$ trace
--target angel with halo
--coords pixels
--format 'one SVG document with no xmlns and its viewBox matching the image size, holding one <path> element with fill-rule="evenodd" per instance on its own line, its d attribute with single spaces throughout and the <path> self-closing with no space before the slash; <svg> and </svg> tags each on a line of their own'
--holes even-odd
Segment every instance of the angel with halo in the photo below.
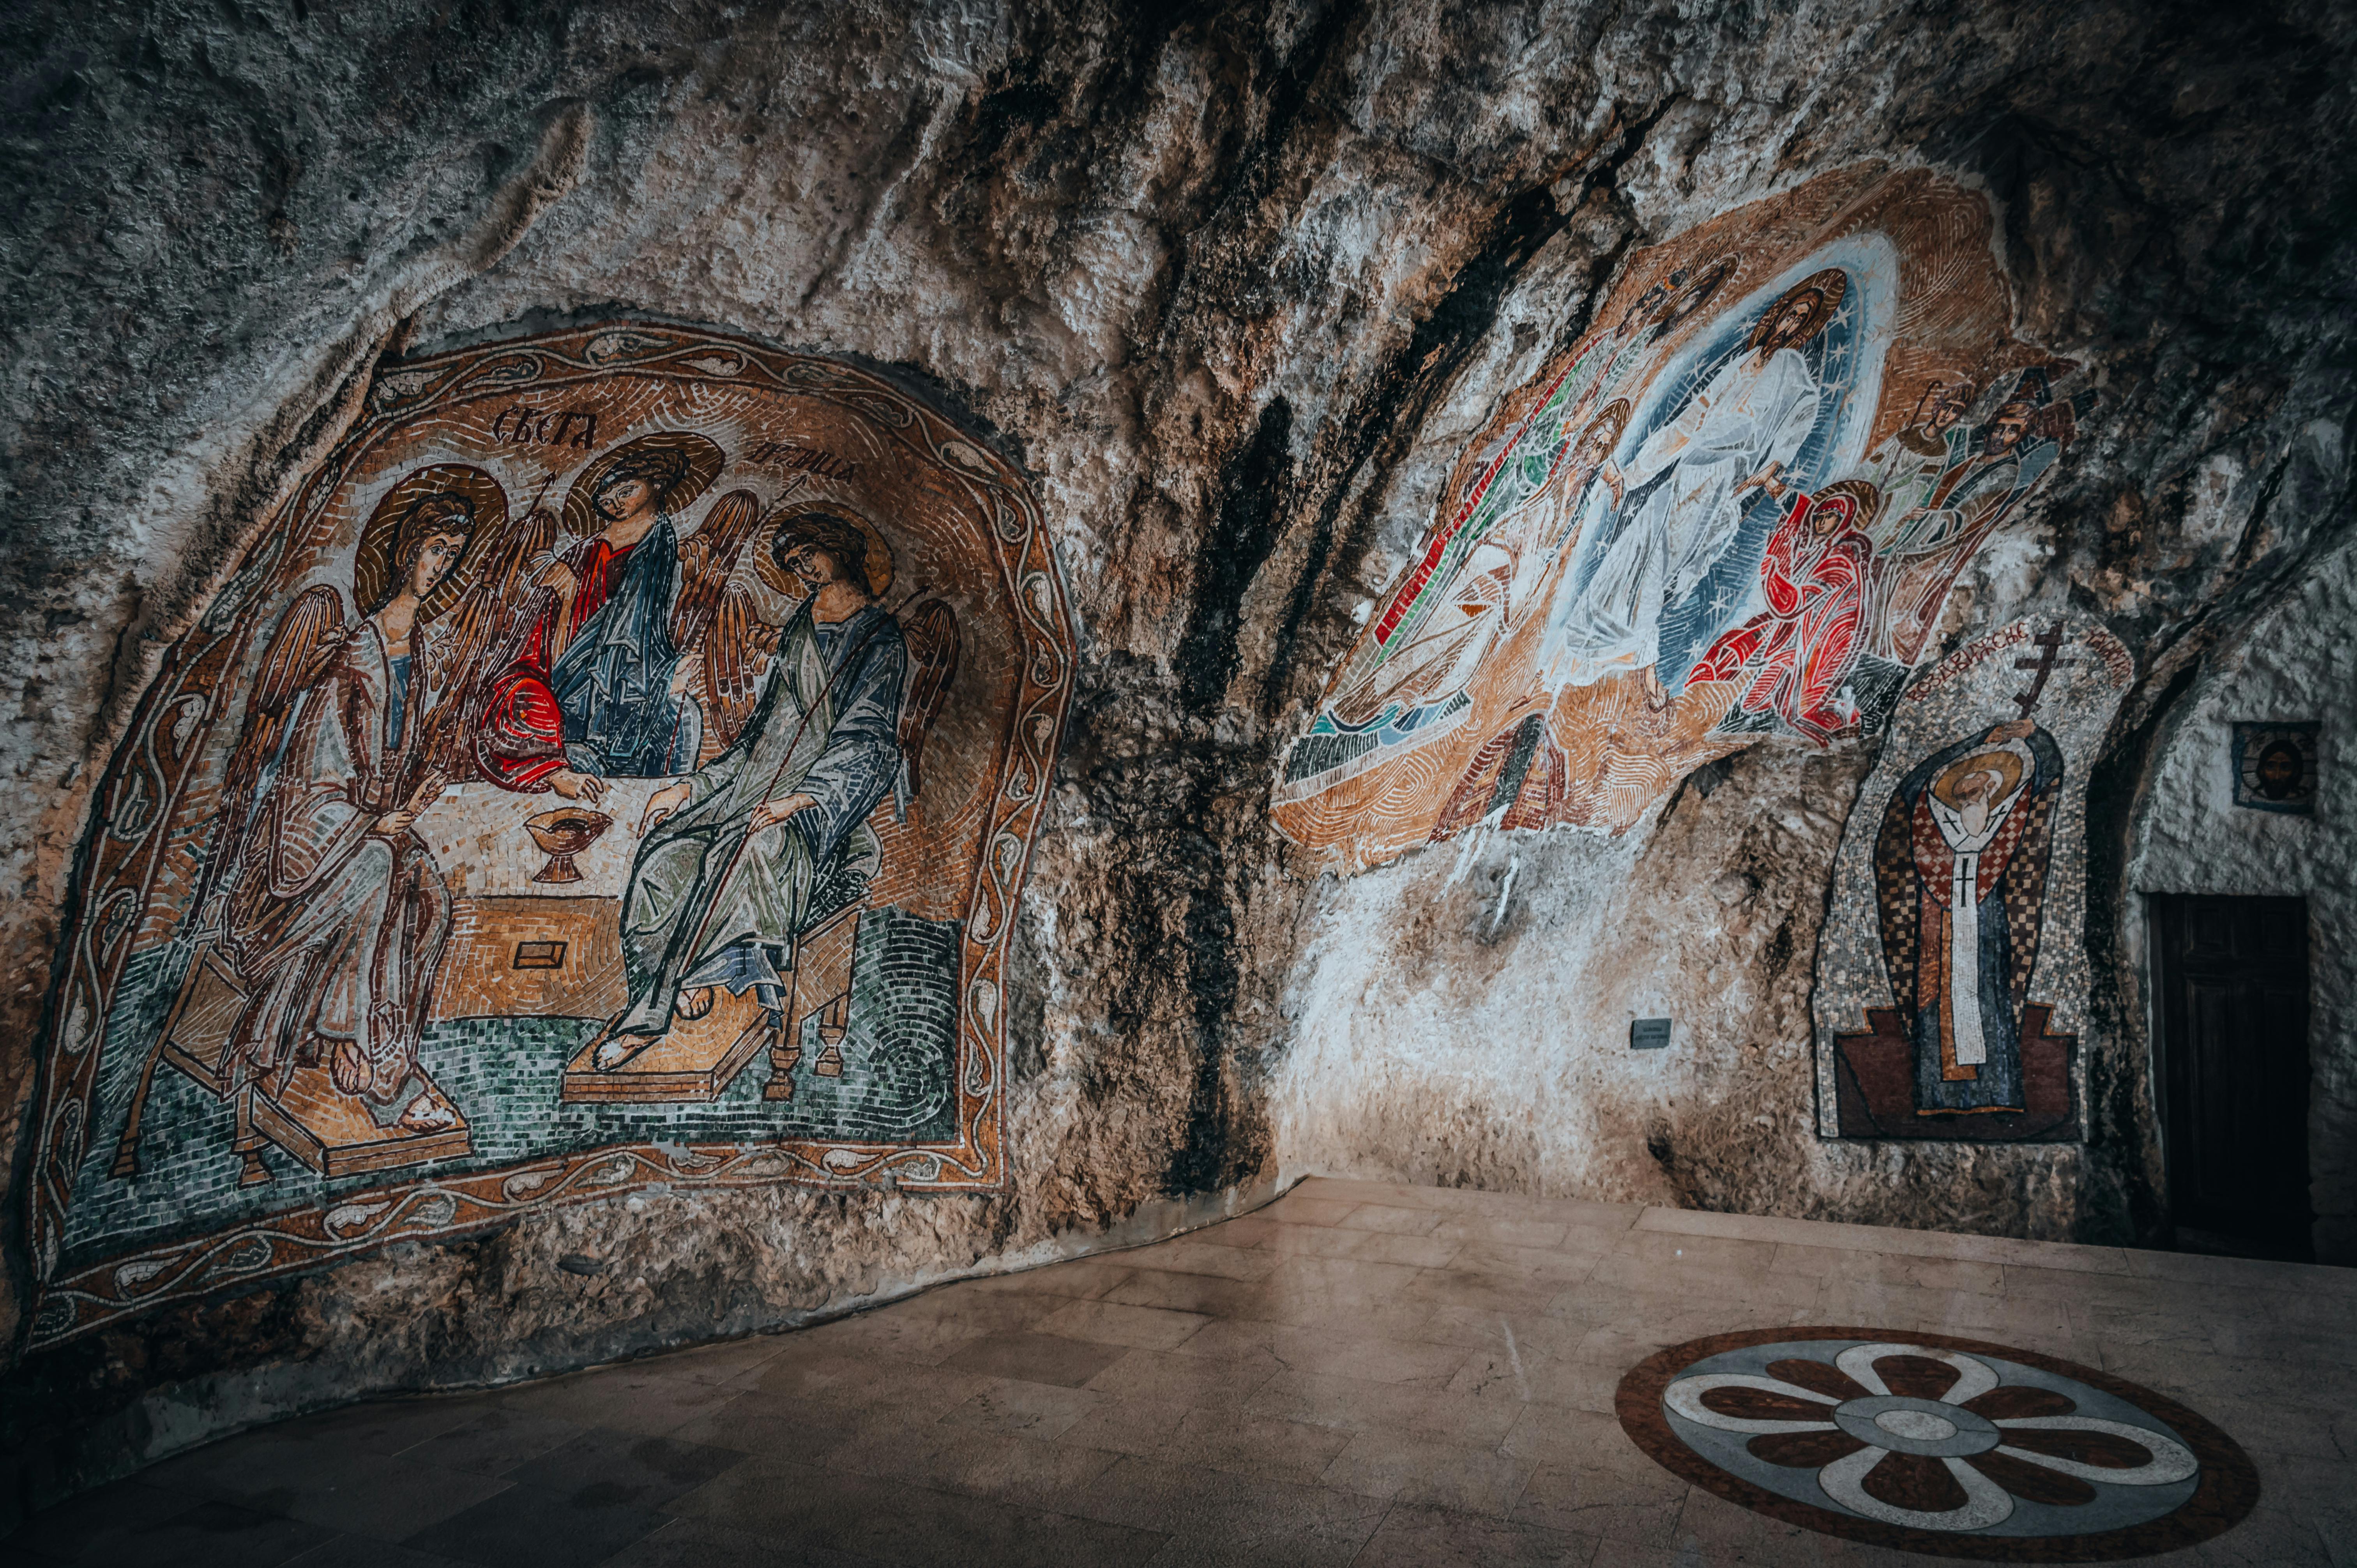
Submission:
<svg viewBox="0 0 2357 1568">
<path fill-rule="evenodd" d="M 687 510 L 717 478 L 726 461 L 718 445 L 691 431 L 658 431 L 626 442 L 599 457 L 573 480 L 560 510 L 534 509 L 523 539 L 486 574 L 487 589 L 468 617 L 466 637 L 491 652 L 491 668 L 473 693 L 469 725 L 476 771 L 508 789 L 596 801 L 612 778 L 671 776 L 690 771 L 715 750 L 708 696 L 700 702 L 692 685 L 703 661 L 703 646 L 741 553 L 762 518 L 759 499 L 743 489 L 726 494 L 683 541 L 681 531 Z"/>
<path fill-rule="evenodd" d="M 223 1082 L 281 1093 L 296 1065 L 326 1065 L 334 1091 L 357 1100 L 376 1125 L 415 1136 L 451 1129 L 458 1118 L 419 1073 L 418 1042 L 451 920 L 451 896 L 414 822 L 448 780 L 457 727 L 450 639 L 432 635 L 431 623 L 457 600 L 461 571 L 478 541 L 505 530 L 505 495 L 483 470 L 452 463 L 422 469 L 397 483 L 375 509 L 357 553 L 352 590 L 359 618 L 347 621 L 342 595 L 328 583 L 305 589 L 279 621 L 258 668 L 223 790 L 223 837 L 211 865 L 217 869 L 216 948 L 244 996 L 221 1059 Z"/>
<path fill-rule="evenodd" d="M 789 983 L 801 934 L 841 906 L 840 886 L 875 872 L 881 848 L 866 819 L 890 792 L 903 815 L 920 788 L 922 747 L 955 673 L 958 632 L 953 610 L 938 597 L 899 618 L 877 602 L 891 573 L 891 553 L 875 531 L 832 511 L 813 510 L 786 519 L 769 541 L 763 575 L 775 589 L 804 591 L 782 627 L 761 626 L 750 595 L 737 587 L 725 596 L 705 647 L 705 682 L 727 744 L 704 766 L 652 795 L 637 827 L 641 838 L 620 912 L 628 999 L 592 1054 L 597 1070 L 616 1071 L 669 1031 L 673 1018 L 699 1019 L 715 1005 L 719 991 L 755 993 L 773 1034 L 783 1031 Z"/>
</svg>

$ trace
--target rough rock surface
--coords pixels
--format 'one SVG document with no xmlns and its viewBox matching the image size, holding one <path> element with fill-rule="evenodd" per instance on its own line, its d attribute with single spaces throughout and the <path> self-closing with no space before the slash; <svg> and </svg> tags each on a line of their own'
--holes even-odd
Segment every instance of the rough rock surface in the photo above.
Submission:
<svg viewBox="0 0 2357 1568">
<path fill-rule="evenodd" d="M 1398 4 L 1168 6 L 237 4 L 21 7 L 6 20 L 7 378 L 0 400 L 10 510 L 1 673 L 20 696 L 6 744 L 0 1130 L 16 1172 L 55 950 L 94 777 L 130 704 L 270 501 L 338 434 L 377 354 L 609 308 L 719 324 L 883 365 L 986 426 L 1039 486 L 1083 632 L 1083 684 L 1028 901 L 1012 1190 L 986 1200 L 790 1192 L 573 1208 L 463 1245 L 398 1253 L 85 1340 L 16 1367 L 6 1402 L 36 1497 L 245 1421 L 370 1390 L 511 1377 L 826 1310 L 927 1278 L 1173 1226 L 1286 1170 L 1312 1167 L 2115 1241 L 2152 1234 L 2161 1214 L 2126 913 L 2131 827 L 2198 669 L 2301 581 L 2348 528 L 2354 27 L 2335 5 L 1735 6 Z M 2103 616 L 2143 668 L 2092 801 L 2098 1077 L 2085 1150 L 1832 1157 L 1809 1134 L 1806 981 L 1828 866 L 1864 752 L 1763 746 L 1617 842 L 1555 834 L 1428 853 L 1347 884 L 1293 876 L 1265 812 L 1274 756 L 1419 529 L 1464 438 L 1586 319 L 1620 255 L 1717 212 L 1863 156 L 1926 161 L 1984 185 L 1999 210 L 2024 332 L 2095 368 L 2106 417 L 1958 600 L 1950 641 L 2043 605 Z M 1607 1052 L 1630 1012 L 1659 1006 L 1691 1020 L 1693 1048 L 1641 1064 Z M 29 1280 L 15 1191 L 0 1235 L 0 1332 L 19 1335 Z"/>
<path fill-rule="evenodd" d="M 1827 865 L 1863 771 L 1859 747 L 1821 756 L 1779 748 L 1739 752 L 1707 794 L 1691 782 L 1644 824 L 1616 841 L 1564 829 L 1438 844 L 1415 854 L 1400 867 L 1343 882 L 1321 901 L 1286 1005 L 1296 1034 L 1271 1086 L 1282 1154 L 1290 1165 L 1420 1182 L 1797 1215 L 1867 1212 L 1876 1175 L 1843 1167 L 1874 1155 L 1816 1142 L 1808 999 L 1824 889 L 1791 875 L 1794 864 Z M 1671 1017 L 1669 1048 L 1631 1050 L 1632 1019 Z M 1978 1217 L 1946 1206 L 1915 1210 L 1914 1222 L 1960 1229 Z"/>
</svg>

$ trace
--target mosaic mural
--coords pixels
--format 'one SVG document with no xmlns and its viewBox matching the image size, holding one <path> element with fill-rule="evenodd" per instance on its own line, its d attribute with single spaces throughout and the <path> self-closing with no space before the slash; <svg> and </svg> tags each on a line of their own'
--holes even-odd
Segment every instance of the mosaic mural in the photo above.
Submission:
<svg viewBox="0 0 2357 1568">
<path fill-rule="evenodd" d="M 47 1344 L 153 1304 L 632 1187 L 888 1182 L 910 1191 L 1003 1186 L 1004 957 L 1070 693 L 1073 631 L 1036 505 L 1017 473 L 929 407 L 869 372 L 706 331 L 608 323 L 381 368 L 361 423 L 285 507 L 168 659 L 100 788 L 47 1047 L 29 1225 L 43 1283 L 33 1336 Z"/>
<path fill-rule="evenodd" d="M 1878 726 L 1938 626 L 1952 585 L 1988 538 L 2018 514 L 2093 404 L 2072 386 L 2074 367 L 2016 338 L 1986 200 L 1927 171 L 1839 173 L 1726 215 L 1633 259 L 1589 333 L 1508 400 L 1461 458 L 1417 553 L 1330 681 L 1312 723 L 1286 757 L 1272 809 L 1286 835 L 1356 869 L 1477 825 L 1623 830 L 1690 770 L 1773 733 L 1816 742 Z"/>
<path fill-rule="evenodd" d="M 1969 644 L 1915 679 L 1898 703 L 1885 747 L 1846 822 L 1835 865 L 1832 904 L 1820 940 L 1814 996 L 1820 1131 L 1825 1136 L 1989 1142 L 2069 1141 L 2080 1136 L 2083 1070 L 2074 1048 L 2090 983 L 2083 948 L 2087 772 L 2135 670 L 2126 649 L 2092 620 L 2024 620 Z"/>
<path fill-rule="evenodd" d="M 2033 1352 L 1949 1337 L 1846 1327 L 1789 1327 L 1727 1334 L 1674 1347 L 1643 1361 L 1621 1380 L 1615 1402 L 1622 1428 L 1655 1462 L 1718 1496 L 1787 1523 L 1890 1549 L 1952 1557 L 2022 1562 L 2099 1562 L 2175 1551 L 2217 1535 L 2248 1515 L 2259 1495 L 2257 1473 L 2234 1440 L 2195 1412 L 2126 1380 Z"/>
</svg>

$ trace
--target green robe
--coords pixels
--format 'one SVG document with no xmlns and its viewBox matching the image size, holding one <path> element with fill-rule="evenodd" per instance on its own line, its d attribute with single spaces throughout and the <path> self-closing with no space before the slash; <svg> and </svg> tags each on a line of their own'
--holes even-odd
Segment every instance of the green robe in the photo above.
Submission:
<svg viewBox="0 0 2357 1568">
<path fill-rule="evenodd" d="M 805 604 L 786 624 L 751 719 L 729 749 L 688 778 L 690 801 L 646 835 L 638 852 L 623 903 L 621 932 L 630 1001 L 616 1032 L 631 1035 L 664 1034 L 678 991 L 706 983 L 779 985 L 777 972 L 791 968 L 795 940 L 808 923 L 812 890 L 861 838 L 872 842 L 864 820 L 895 783 L 900 761 L 897 733 L 907 669 L 906 648 L 897 621 L 872 605 L 836 625 L 816 623 Z M 762 802 L 808 793 L 818 803 L 781 823 L 748 833 L 751 814 Z"/>
</svg>

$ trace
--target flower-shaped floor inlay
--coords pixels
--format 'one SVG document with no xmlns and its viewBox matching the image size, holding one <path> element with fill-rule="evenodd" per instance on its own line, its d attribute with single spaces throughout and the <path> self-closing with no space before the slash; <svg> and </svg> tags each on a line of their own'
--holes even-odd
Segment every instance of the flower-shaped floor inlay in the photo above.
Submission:
<svg viewBox="0 0 2357 1568">
<path fill-rule="evenodd" d="M 1724 1335 L 1663 1350 L 1628 1373 L 1617 1394 L 1621 1425 L 1655 1461 L 1718 1495 L 1791 1523 L 1887 1546 L 1943 1555 L 2031 1562 L 2101 1561 L 2176 1549 L 2217 1534 L 2244 1516 L 2257 1498 L 2256 1475 L 2237 1444 L 2199 1415 L 2155 1393 L 2099 1372 L 2034 1353 L 1948 1337 L 1855 1328 L 1790 1328 Z"/>
</svg>

